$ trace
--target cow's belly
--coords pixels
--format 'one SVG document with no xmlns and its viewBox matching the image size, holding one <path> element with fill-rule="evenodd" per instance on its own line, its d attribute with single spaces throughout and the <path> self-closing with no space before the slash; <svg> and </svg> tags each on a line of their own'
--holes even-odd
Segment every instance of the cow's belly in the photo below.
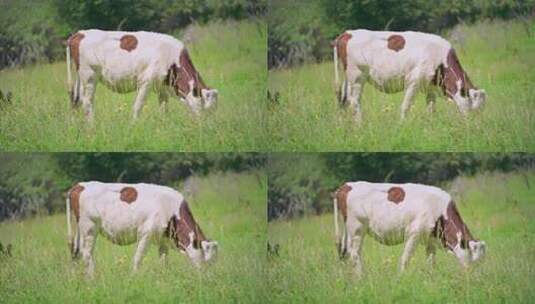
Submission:
<svg viewBox="0 0 535 304">
<path fill-rule="evenodd" d="M 384 204 L 379 203 L 369 215 L 368 222 L 368 233 L 379 242 L 386 245 L 395 245 L 404 242 L 407 228 L 410 225 L 411 219 L 410 215 L 400 210 L 396 207 L 383 203 Z"/>
<path fill-rule="evenodd" d="M 99 78 L 100 82 L 102 83 L 111 90 L 118 93 L 128 93 L 137 90 L 137 78 L 133 75 L 118 75 L 108 71 L 103 70 Z"/>
<path fill-rule="evenodd" d="M 405 82 L 404 77 L 398 76 L 386 78 L 382 76 L 377 73 L 374 74 L 370 73 L 368 80 L 375 88 L 382 92 L 391 94 L 392 93 L 397 93 L 403 91 L 405 88 Z"/>
<path fill-rule="evenodd" d="M 126 245 L 131 244 L 137 241 L 138 229 L 145 223 L 145 219 L 126 208 L 110 208 L 101 216 L 100 233 L 102 234 L 113 243 L 121 245 Z"/>
</svg>

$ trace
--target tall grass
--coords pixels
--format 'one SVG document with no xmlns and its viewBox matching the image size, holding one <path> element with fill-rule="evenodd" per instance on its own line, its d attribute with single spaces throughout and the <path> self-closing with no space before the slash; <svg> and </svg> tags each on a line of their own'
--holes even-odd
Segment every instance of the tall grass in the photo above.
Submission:
<svg viewBox="0 0 535 304">
<path fill-rule="evenodd" d="M 274 303 L 390 303 L 394 302 L 411 303 L 435 303 L 439 302 L 456 303 L 530 303 L 535 295 L 532 283 L 535 279 L 535 173 L 526 174 L 485 174 L 472 178 L 461 177 L 450 186 L 446 186 L 455 197 L 462 216 L 474 236 L 485 241 L 488 247 L 487 257 L 476 267 L 464 272 L 454 256 L 442 250 L 438 250 L 434 269 L 427 263 L 423 247 L 419 246 L 406 271 L 401 275 L 398 270 L 403 245 L 389 247 L 380 244 L 370 237 L 365 238 L 362 251 L 365 274 L 360 281 L 355 277 L 349 262 L 340 262 L 335 248 L 333 214 L 307 217 L 297 220 L 272 222 L 268 224 L 268 238 L 272 244 L 280 244 L 280 256 L 268 260 L 268 280 Z"/>
<path fill-rule="evenodd" d="M 208 85 L 219 90 L 220 96 L 218 107 L 215 112 L 195 117 L 184 104 L 176 99 L 170 98 L 167 114 L 160 111 L 156 95 L 151 91 L 139 120 L 132 122 L 132 110 L 135 93 L 122 95 L 113 92 L 98 83 L 94 101 L 95 109 L 95 127 L 87 127 L 82 111 L 73 111 L 70 107 L 67 92 L 65 63 L 38 65 L 21 69 L 0 71 L 0 90 L 13 92 L 13 105 L 1 105 L 0 110 L 0 149 L 22 151 L 221 151 L 245 151 L 258 150 L 265 130 L 263 123 L 263 114 L 258 104 L 265 98 L 266 82 L 266 40 L 267 30 L 264 21 L 257 22 L 249 21 L 212 23 L 206 26 L 194 26 L 188 35 L 193 39 L 187 45 L 195 65 Z"/>
<path fill-rule="evenodd" d="M 456 29 L 453 42 L 462 64 L 474 83 L 488 92 L 487 105 L 481 113 L 471 115 L 465 120 L 453 104 L 442 97 L 437 98 L 436 113 L 428 114 L 423 94 L 418 94 L 406 121 L 400 122 L 400 109 L 403 93 L 391 94 L 381 93 L 369 84 L 365 85 L 362 99 L 363 123 L 359 126 L 355 123 L 350 112 L 340 109 L 335 98 L 333 63 L 329 62 L 308 65 L 291 69 L 270 71 L 268 87 L 273 94 L 280 92 L 279 104 L 270 103 L 267 123 L 269 138 L 267 145 L 274 151 L 528 151 L 535 150 L 535 72 L 535 40 L 524 23 L 495 21 L 463 26 Z M 530 24 L 532 30 L 535 26 Z"/>
<path fill-rule="evenodd" d="M 131 270 L 135 245 L 121 247 L 113 244 L 100 235 L 97 239 L 95 251 L 96 267 L 96 278 L 90 281 L 85 279 L 82 263 L 72 263 L 67 249 L 65 214 L 16 222 L 7 222 L 0 224 L 0 239 L 4 244 L 11 243 L 14 249 L 12 258 L 0 257 L 0 303 L 124 303 L 128 302 L 145 303 L 219 303 L 254 302 L 267 296 L 264 277 L 266 228 L 265 197 L 267 182 L 262 174 L 253 174 L 234 174 L 214 175 L 196 181 L 198 191 L 190 199 L 192 211 L 207 237 L 217 240 L 220 246 L 216 262 L 198 272 L 190 263 L 187 257 L 176 250 L 170 250 L 166 266 L 160 263 L 156 246 L 150 246 L 138 273 L 132 274 Z"/>
</svg>

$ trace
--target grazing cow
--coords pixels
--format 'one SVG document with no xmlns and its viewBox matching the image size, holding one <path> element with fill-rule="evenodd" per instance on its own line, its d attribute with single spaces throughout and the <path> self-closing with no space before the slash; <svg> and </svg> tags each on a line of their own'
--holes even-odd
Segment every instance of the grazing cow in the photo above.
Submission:
<svg viewBox="0 0 535 304">
<path fill-rule="evenodd" d="M 406 268 L 408 262 L 417 244 L 421 243 L 425 244 L 429 260 L 434 263 L 435 246 L 439 243 L 447 250 L 455 255 L 463 266 L 467 267 L 473 262 L 480 260 L 484 255 L 486 247 L 485 242 L 474 239 L 468 228 L 463 221 L 450 194 L 436 187 L 418 184 L 402 184 L 355 182 L 348 182 L 341 186 L 334 194 L 334 205 L 335 231 L 338 242 L 337 246 L 341 259 L 348 254 L 355 264 L 356 272 L 361 275 L 362 269 L 361 254 L 362 242 L 366 233 L 384 245 L 395 245 L 405 242 L 400 267 L 402 271 Z M 340 236 L 338 224 L 338 211 L 339 209 L 344 222 L 344 234 Z"/>
<path fill-rule="evenodd" d="M 217 252 L 218 242 L 208 240 L 195 220 L 184 197 L 172 188 L 151 184 L 102 183 L 93 181 L 77 183 L 67 193 L 66 207 L 69 241 L 73 259 L 78 258 L 80 252 L 86 264 L 88 276 L 93 276 L 94 270 L 93 250 L 97 234 L 100 233 L 112 242 L 119 245 L 128 245 L 137 241 L 137 247 L 133 264 L 134 272 L 138 269 L 149 242 L 154 241 L 159 247 L 160 258 L 164 261 L 168 250 L 169 243 L 173 242 L 178 249 L 187 255 L 196 266 L 200 266 L 202 262 L 207 262 L 214 258 Z M 71 225 L 71 208 L 75 216 L 77 224 L 76 234 L 73 239 Z"/>
<path fill-rule="evenodd" d="M 169 95 L 174 93 L 190 107 L 192 111 L 198 114 L 201 108 L 207 109 L 216 103 L 218 91 L 207 87 L 193 65 L 187 50 L 182 42 L 168 35 L 150 32 L 139 32 L 105 31 L 92 29 L 79 31 L 71 36 L 67 42 L 67 68 L 72 106 L 78 106 L 81 102 L 88 120 L 93 120 L 93 98 L 97 81 L 99 80 L 112 90 L 121 93 L 125 93 L 137 90 L 137 94 L 133 108 L 133 117 L 137 118 L 142 108 L 148 92 L 152 87 L 158 94 L 160 105 L 164 109 Z M 71 57 L 74 62 L 78 78 L 73 86 L 71 75 Z"/>
<path fill-rule="evenodd" d="M 435 93 L 440 90 L 451 100 L 455 102 L 461 113 L 465 114 L 470 110 L 478 109 L 484 104 L 486 97 L 485 91 L 478 89 L 473 85 L 468 76 L 461 66 L 454 49 L 448 41 L 436 35 L 418 32 L 411 32 L 371 31 L 362 29 L 358 30 L 347 31 L 337 37 L 333 44 L 335 72 L 335 80 L 340 104 L 344 106 L 348 104 L 353 108 L 356 120 L 361 120 L 361 109 L 360 100 L 364 84 L 369 82 L 382 92 L 389 93 L 396 93 L 404 90 L 405 94 L 401 107 L 401 119 L 405 117 L 413 101 L 415 95 L 420 89 L 425 92 L 429 110 L 434 111 Z M 338 60 L 339 58 L 345 73 L 344 82 L 339 89 Z"/>
</svg>

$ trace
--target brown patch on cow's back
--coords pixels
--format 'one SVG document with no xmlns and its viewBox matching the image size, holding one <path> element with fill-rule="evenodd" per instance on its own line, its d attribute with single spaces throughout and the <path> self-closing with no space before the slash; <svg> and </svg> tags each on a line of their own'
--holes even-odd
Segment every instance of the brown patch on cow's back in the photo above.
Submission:
<svg viewBox="0 0 535 304">
<path fill-rule="evenodd" d="M 82 33 L 78 32 L 69 37 L 68 41 L 67 41 L 69 49 L 70 49 L 71 57 L 74 60 L 77 71 L 79 69 L 80 61 L 80 46 L 81 40 L 86 36 Z"/>
<path fill-rule="evenodd" d="M 348 42 L 352 37 L 353 36 L 349 33 L 345 32 L 344 33 L 338 36 L 335 40 L 333 44 L 337 47 L 337 53 L 338 57 L 342 62 L 345 71 L 347 68 L 347 46 Z"/>
<path fill-rule="evenodd" d="M 348 194 L 352 189 L 352 187 L 347 184 L 343 184 L 335 193 L 335 196 L 337 201 L 337 205 L 342 215 L 344 222 L 346 221 L 347 217 L 347 198 Z"/>
<path fill-rule="evenodd" d="M 405 196 L 405 191 L 400 187 L 392 187 L 388 190 L 388 194 L 387 198 L 388 200 L 397 204 L 398 204 L 404 200 Z"/>
<path fill-rule="evenodd" d="M 121 189 L 120 194 L 120 200 L 125 202 L 129 204 L 133 202 L 137 199 L 138 194 L 136 189 L 132 187 L 125 187 Z"/>
<path fill-rule="evenodd" d="M 120 40 L 120 48 L 130 52 L 136 48 L 138 43 L 138 42 L 137 38 L 133 35 L 128 34 L 123 36 L 122 36 Z"/>
<path fill-rule="evenodd" d="M 388 37 L 388 42 L 387 46 L 388 48 L 397 52 L 404 48 L 405 44 L 405 39 L 400 35 L 395 34 Z"/>
<path fill-rule="evenodd" d="M 82 192 L 85 188 L 81 185 L 79 184 L 75 184 L 68 192 L 70 202 L 70 206 L 75 215 L 76 221 L 78 221 L 80 217 L 80 196 Z"/>
</svg>

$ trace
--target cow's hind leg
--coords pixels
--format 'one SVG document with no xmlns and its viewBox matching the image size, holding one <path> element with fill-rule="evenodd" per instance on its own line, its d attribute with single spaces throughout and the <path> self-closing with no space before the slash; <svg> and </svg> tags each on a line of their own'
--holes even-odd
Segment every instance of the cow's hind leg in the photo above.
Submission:
<svg viewBox="0 0 535 304">
<path fill-rule="evenodd" d="M 346 239 L 347 243 L 347 247 L 349 250 L 349 255 L 351 260 L 354 264 L 356 274 L 361 277 L 363 270 L 361 252 L 365 231 L 365 226 L 360 222 L 355 219 L 348 218 L 346 225 L 347 233 L 347 237 Z"/>
<path fill-rule="evenodd" d="M 136 119 L 139 117 L 139 114 L 142 109 L 150 86 L 150 82 L 146 81 L 144 81 L 137 85 L 139 86 L 138 87 L 136 99 L 134 103 L 133 110 L 133 118 Z"/>
<path fill-rule="evenodd" d="M 97 230 L 95 224 L 89 220 L 82 220 L 79 225 L 82 246 L 81 250 L 86 269 L 86 275 L 90 278 L 94 278 L 95 264 L 93 254 L 94 247 L 96 239 Z"/>
<path fill-rule="evenodd" d="M 91 122 L 94 120 L 93 105 L 94 94 L 96 89 L 97 78 L 95 72 L 89 68 L 85 68 L 80 70 L 79 75 L 81 84 L 80 87 L 80 93 L 82 101 L 82 105 L 84 110 L 85 116 L 87 121 Z"/>
<path fill-rule="evenodd" d="M 347 97 L 350 108 L 353 110 L 355 121 L 361 121 L 362 117 L 361 110 L 361 105 L 360 101 L 365 81 L 365 74 L 356 67 L 348 67 L 346 74 L 347 90 Z"/>
<path fill-rule="evenodd" d="M 406 268 L 410 259 L 412 256 L 419 239 L 419 235 L 417 234 L 413 234 L 408 237 L 408 238 L 405 243 L 404 250 L 401 258 L 400 269 L 403 272 Z"/>
</svg>

